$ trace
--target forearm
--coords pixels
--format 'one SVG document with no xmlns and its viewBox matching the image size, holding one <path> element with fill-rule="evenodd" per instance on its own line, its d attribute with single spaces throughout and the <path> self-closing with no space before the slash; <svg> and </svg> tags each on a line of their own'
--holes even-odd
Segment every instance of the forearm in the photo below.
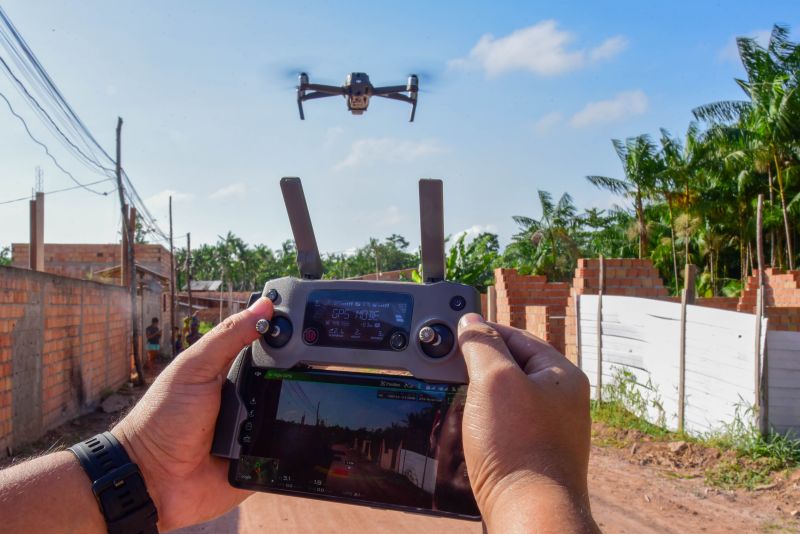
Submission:
<svg viewBox="0 0 800 534">
<path fill-rule="evenodd" d="M 106 532 L 106 525 L 92 491 L 90 481 L 75 456 L 70 451 L 62 451 L 24 462 L 0 471 L 0 515 L 2 522 L 1 530 L 9 532 Z"/>
<path fill-rule="evenodd" d="M 498 533 L 509 534 L 534 532 L 539 533 L 600 533 L 599 529 L 591 516 L 587 495 L 573 495 L 565 487 L 554 484 L 538 485 L 534 487 L 517 487 L 501 494 L 485 512 L 484 519 L 490 534 Z"/>
</svg>

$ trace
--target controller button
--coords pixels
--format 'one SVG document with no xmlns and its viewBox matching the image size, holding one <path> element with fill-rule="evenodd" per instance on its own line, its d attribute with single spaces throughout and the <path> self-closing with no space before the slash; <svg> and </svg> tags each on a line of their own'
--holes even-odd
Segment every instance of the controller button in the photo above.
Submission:
<svg viewBox="0 0 800 534">
<path fill-rule="evenodd" d="M 455 342 L 455 338 L 452 332 L 447 326 L 440 324 L 433 324 L 421 328 L 418 334 L 421 349 L 428 357 L 437 359 L 447 356 L 453 349 Z"/>
<path fill-rule="evenodd" d="M 255 417 L 255 411 L 254 409 L 250 409 L 249 411 L 248 409 L 248 413 L 247 417 L 251 419 Z"/>
<path fill-rule="evenodd" d="M 252 422 L 249 421 L 244 424 L 244 430 L 247 432 L 249 432 L 253 430 L 254 426 Z"/>
<path fill-rule="evenodd" d="M 466 299 L 461 296 L 454 296 L 450 301 L 450 308 L 456 311 L 460 311 L 464 309 L 466 305 Z"/>
<path fill-rule="evenodd" d="M 239 440 L 242 445 L 247 445 L 251 443 L 252 442 L 252 438 L 250 434 L 244 433 L 242 435 L 241 433 Z"/>
<path fill-rule="evenodd" d="M 292 325 L 288 318 L 282 316 L 273 317 L 270 328 L 263 336 L 263 338 L 268 345 L 273 348 L 280 348 L 286 345 L 291 339 L 293 332 Z"/>
<path fill-rule="evenodd" d="M 266 295 L 268 299 L 274 303 L 279 297 L 279 292 L 275 289 L 270 289 L 267 293 Z"/>
<path fill-rule="evenodd" d="M 402 332 L 394 332 L 390 338 L 389 343 L 392 349 L 398 351 L 402 350 L 406 347 L 407 343 L 407 336 Z"/>
<path fill-rule="evenodd" d="M 319 333 L 317 329 L 312 327 L 304 329 L 303 335 L 303 339 L 307 344 L 312 345 L 317 342 L 319 337 Z"/>
</svg>

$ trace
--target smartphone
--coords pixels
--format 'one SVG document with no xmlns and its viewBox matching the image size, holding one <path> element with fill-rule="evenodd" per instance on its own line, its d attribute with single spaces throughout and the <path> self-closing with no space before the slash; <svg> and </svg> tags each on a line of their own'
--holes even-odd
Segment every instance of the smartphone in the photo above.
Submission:
<svg viewBox="0 0 800 534">
<path fill-rule="evenodd" d="M 463 453 L 461 430 L 467 385 L 433 384 L 404 375 L 348 372 L 317 369 L 282 370 L 250 368 L 247 387 L 248 419 L 241 437 L 242 451 L 239 459 L 231 462 L 229 481 L 236 487 L 476 520 L 480 516 L 469 482 Z"/>
</svg>

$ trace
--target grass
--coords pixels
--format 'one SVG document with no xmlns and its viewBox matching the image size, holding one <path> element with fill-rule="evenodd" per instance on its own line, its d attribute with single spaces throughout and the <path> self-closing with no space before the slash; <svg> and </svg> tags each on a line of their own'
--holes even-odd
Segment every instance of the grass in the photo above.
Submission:
<svg viewBox="0 0 800 534">
<path fill-rule="evenodd" d="M 723 427 L 721 431 L 701 436 L 692 436 L 667 430 L 663 424 L 654 424 L 644 419 L 650 408 L 661 408 L 657 393 L 649 384 L 642 386 L 636 383 L 634 375 L 624 369 L 619 369 L 615 374 L 613 382 L 604 387 L 604 402 L 591 401 L 592 420 L 614 428 L 637 431 L 660 441 L 686 441 L 722 451 L 733 451 L 735 458 L 726 457 L 705 471 L 705 480 L 708 485 L 726 489 L 745 488 L 752 490 L 769 484 L 776 472 L 800 467 L 800 440 L 790 434 L 769 433 L 763 436 L 753 423 L 755 419 L 752 408 L 737 404 L 733 421 Z M 618 439 L 602 437 L 595 442 L 599 445 L 622 447 L 628 445 Z M 663 412 L 660 412 L 659 423 L 663 423 Z"/>
</svg>

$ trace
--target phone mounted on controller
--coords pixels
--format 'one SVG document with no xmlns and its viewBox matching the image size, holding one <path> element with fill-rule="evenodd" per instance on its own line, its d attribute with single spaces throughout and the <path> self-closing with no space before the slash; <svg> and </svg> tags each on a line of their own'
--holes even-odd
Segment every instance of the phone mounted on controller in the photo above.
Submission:
<svg viewBox="0 0 800 534">
<path fill-rule="evenodd" d="M 222 402 L 211 454 L 237 461 L 253 449 L 253 426 L 259 419 L 259 384 L 252 377 L 311 366 L 331 366 L 337 368 L 378 369 L 407 371 L 421 384 L 453 385 L 453 391 L 468 381 L 466 367 L 456 339 L 458 321 L 466 312 L 480 313 L 480 296 L 473 287 L 445 280 L 443 204 L 443 186 L 440 180 L 424 179 L 419 182 L 422 283 L 369 280 L 322 280 L 323 269 L 300 178 L 283 178 L 280 184 L 296 246 L 300 277 L 286 277 L 268 281 L 261 292 L 252 294 L 251 301 L 263 296 L 273 301 L 274 313 L 270 321 L 258 322 L 259 338 L 241 352 L 234 362 L 223 386 Z M 234 472 L 231 468 L 231 483 L 237 485 Z"/>
</svg>

